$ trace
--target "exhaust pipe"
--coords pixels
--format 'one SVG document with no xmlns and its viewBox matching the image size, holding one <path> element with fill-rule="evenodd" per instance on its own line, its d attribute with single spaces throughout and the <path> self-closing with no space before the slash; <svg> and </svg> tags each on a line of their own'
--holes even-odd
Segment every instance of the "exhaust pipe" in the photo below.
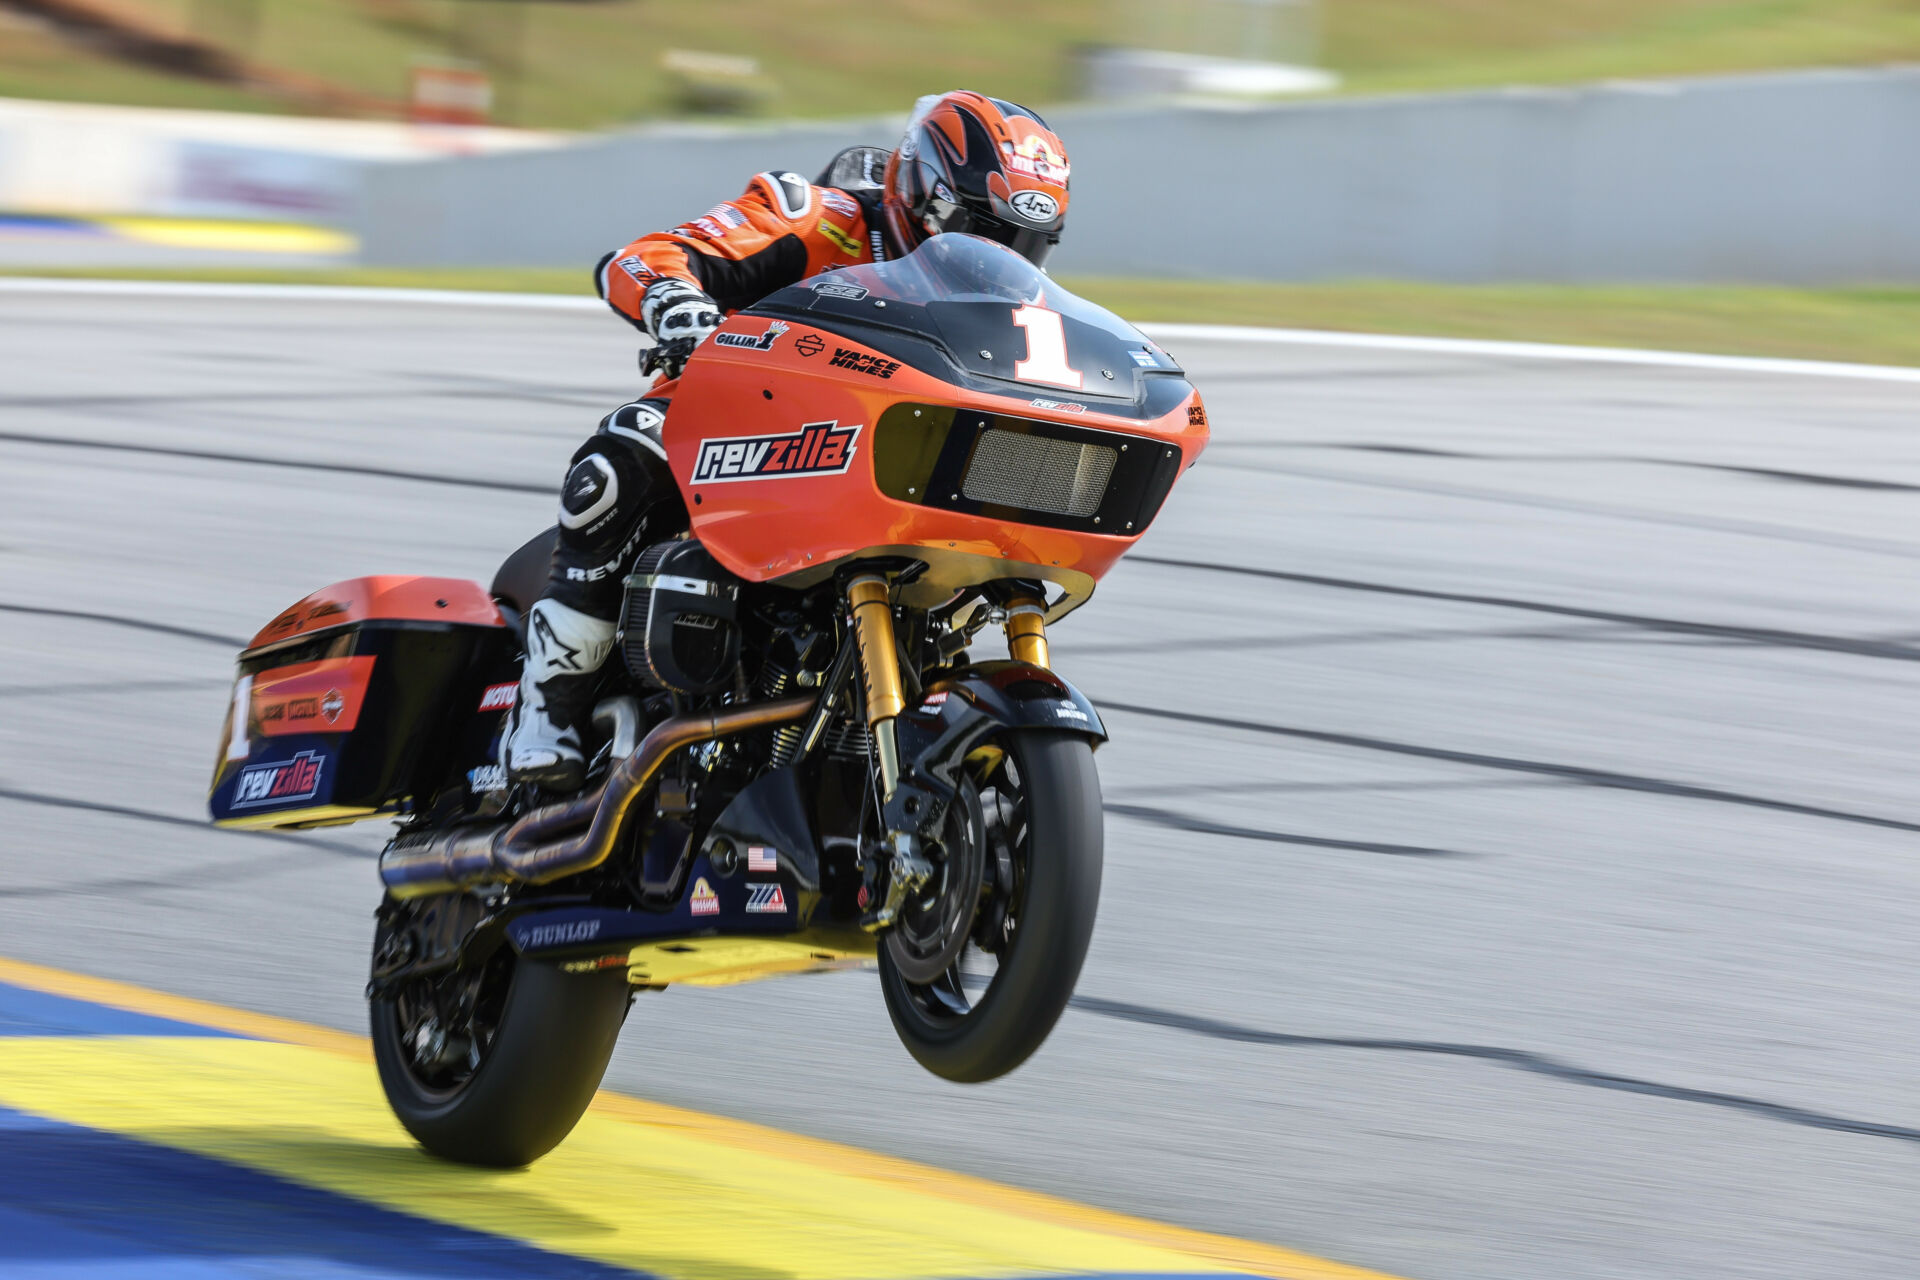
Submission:
<svg viewBox="0 0 1920 1280">
<path fill-rule="evenodd" d="M 488 884 L 541 884 L 593 869 L 610 857 L 623 830 L 629 810 L 673 752 L 687 746 L 754 729 L 780 725 L 801 719 L 815 706 L 816 694 L 713 713 L 672 717 L 653 727 L 635 749 L 616 765 L 602 787 L 576 798 L 529 812 L 512 824 L 433 833 L 411 842 L 391 846 L 381 857 L 380 876 L 393 897 L 404 900 Z M 567 836 L 584 825 L 586 831 Z"/>
</svg>

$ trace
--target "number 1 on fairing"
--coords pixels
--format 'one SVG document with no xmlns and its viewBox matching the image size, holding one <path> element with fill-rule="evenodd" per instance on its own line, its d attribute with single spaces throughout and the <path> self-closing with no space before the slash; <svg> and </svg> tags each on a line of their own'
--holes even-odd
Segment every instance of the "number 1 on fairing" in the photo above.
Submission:
<svg viewBox="0 0 1920 1280">
<path fill-rule="evenodd" d="M 1067 354 L 1061 314 L 1043 307 L 1024 305 L 1012 311 L 1012 322 L 1026 331 L 1028 356 L 1014 364 L 1016 379 L 1078 389 L 1083 387 L 1083 374 L 1067 364 Z"/>
</svg>

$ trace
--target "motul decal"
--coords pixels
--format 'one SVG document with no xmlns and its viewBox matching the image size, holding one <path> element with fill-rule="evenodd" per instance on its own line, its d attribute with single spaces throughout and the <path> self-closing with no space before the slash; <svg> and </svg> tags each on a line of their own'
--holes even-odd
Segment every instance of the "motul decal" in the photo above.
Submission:
<svg viewBox="0 0 1920 1280">
<path fill-rule="evenodd" d="M 840 427 L 835 421 L 807 424 L 792 434 L 713 438 L 701 442 L 691 480 L 693 484 L 761 480 L 846 473 L 855 454 L 855 442 L 862 426 Z"/>
<path fill-rule="evenodd" d="M 781 885 L 777 883 L 754 883 L 748 885 L 750 893 L 745 910 L 749 913 L 771 913 L 784 914 L 788 911 Z"/>
<path fill-rule="evenodd" d="M 518 682 L 509 682 L 488 686 L 484 691 L 480 700 L 478 710 L 484 712 L 507 710 L 514 706 L 517 698 Z"/>
<path fill-rule="evenodd" d="M 291 760 L 248 766 L 242 769 L 236 782 L 230 807 L 236 809 L 266 805 L 280 805 L 314 798 L 319 792 L 324 760 L 317 752 L 309 750 L 297 753 Z"/>
</svg>

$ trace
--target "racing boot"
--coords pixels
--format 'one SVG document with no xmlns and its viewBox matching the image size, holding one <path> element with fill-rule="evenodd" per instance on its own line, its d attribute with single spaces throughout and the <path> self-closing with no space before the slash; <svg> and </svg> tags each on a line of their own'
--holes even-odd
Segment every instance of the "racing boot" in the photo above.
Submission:
<svg viewBox="0 0 1920 1280">
<path fill-rule="evenodd" d="M 547 598 L 536 601 L 527 615 L 527 656 L 520 679 L 518 694 L 501 747 L 502 765 L 509 779 L 563 792 L 579 790 L 584 781 L 586 765 L 580 728 L 589 718 L 596 677 L 611 648 L 616 625 Z"/>
</svg>

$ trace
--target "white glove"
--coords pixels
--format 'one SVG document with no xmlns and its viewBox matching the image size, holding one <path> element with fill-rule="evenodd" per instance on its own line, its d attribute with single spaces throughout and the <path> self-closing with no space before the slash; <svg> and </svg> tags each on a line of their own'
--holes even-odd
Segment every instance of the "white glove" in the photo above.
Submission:
<svg viewBox="0 0 1920 1280">
<path fill-rule="evenodd" d="M 642 322 L 658 344 L 642 355 L 641 368 L 644 373 L 659 373 L 668 378 L 678 378 L 694 350 L 725 321 L 717 303 L 701 290 L 683 281 L 668 279 L 654 284 L 647 292 L 642 304 Z"/>
</svg>

